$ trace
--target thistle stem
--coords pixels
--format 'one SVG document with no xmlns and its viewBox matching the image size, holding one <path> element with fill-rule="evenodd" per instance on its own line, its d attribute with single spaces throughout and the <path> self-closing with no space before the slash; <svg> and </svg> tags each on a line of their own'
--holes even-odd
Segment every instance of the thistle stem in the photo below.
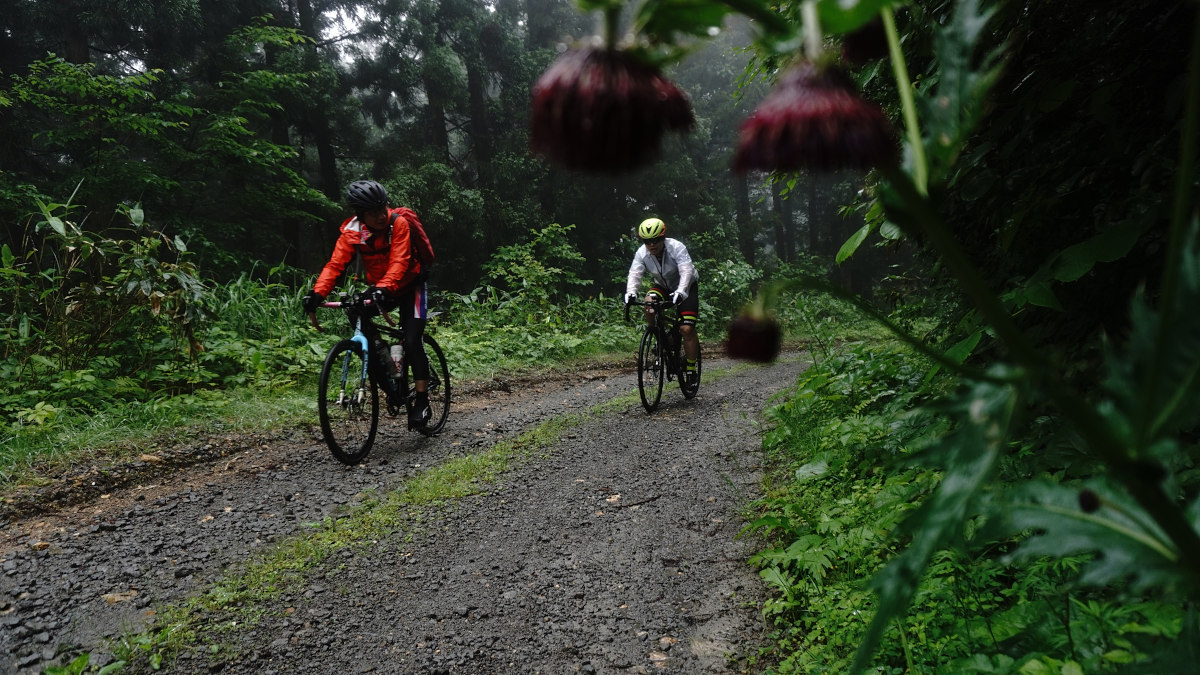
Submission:
<svg viewBox="0 0 1200 675">
<path fill-rule="evenodd" d="M 604 36 L 606 49 L 615 50 L 618 42 L 619 26 L 621 9 L 619 5 L 617 6 L 610 6 L 604 10 Z"/>
<path fill-rule="evenodd" d="M 823 38 L 818 19 L 816 0 L 804 0 L 801 6 L 801 12 L 803 25 L 805 54 L 810 61 L 816 61 L 822 52 L 823 47 L 822 42 Z"/>
<path fill-rule="evenodd" d="M 900 97 L 906 132 L 912 150 L 914 178 L 917 190 L 922 195 L 927 194 L 928 169 L 914 102 L 913 89 L 901 48 L 893 13 L 889 7 L 884 7 L 881 12 L 882 19 L 887 37 L 890 58 Z"/>
</svg>

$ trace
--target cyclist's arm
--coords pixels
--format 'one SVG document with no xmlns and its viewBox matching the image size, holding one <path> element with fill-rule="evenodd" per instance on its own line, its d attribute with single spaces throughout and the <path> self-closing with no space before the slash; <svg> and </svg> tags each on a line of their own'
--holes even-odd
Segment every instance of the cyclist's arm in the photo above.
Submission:
<svg viewBox="0 0 1200 675">
<path fill-rule="evenodd" d="M 354 243 L 356 239 L 361 236 L 358 232 L 348 232 L 343 229 L 336 243 L 330 259 L 323 269 L 314 285 L 314 291 L 323 296 L 328 296 L 335 286 L 339 278 L 355 254 Z M 344 229 L 350 218 L 341 225 Z"/>
<path fill-rule="evenodd" d="M 644 244 L 635 254 L 634 258 L 627 276 L 626 295 L 637 294 L 645 271 L 645 266 L 642 257 L 645 251 Z"/>
</svg>

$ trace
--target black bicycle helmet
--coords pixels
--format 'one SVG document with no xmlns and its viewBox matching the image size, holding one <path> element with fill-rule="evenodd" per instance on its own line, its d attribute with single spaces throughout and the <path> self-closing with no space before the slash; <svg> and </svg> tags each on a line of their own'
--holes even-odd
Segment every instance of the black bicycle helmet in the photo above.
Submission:
<svg viewBox="0 0 1200 675">
<path fill-rule="evenodd" d="M 355 211 L 360 213 L 387 206 L 388 200 L 386 191 L 382 185 L 375 181 L 369 180 L 361 180 L 351 183 L 347 189 L 347 199 L 349 204 Z"/>
</svg>

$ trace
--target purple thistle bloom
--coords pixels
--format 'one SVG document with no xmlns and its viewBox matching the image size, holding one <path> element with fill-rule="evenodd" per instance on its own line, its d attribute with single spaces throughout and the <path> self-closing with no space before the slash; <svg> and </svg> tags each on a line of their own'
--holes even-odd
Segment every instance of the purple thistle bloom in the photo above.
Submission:
<svg viewBox="0 0 1200 675">
<path fill-rule="evenodd" d="M 793 171 L 803 169 L 825 172 L 843 168 L 865 169 L 896 164 L 899 152 L 898 143 L 892 127 L 880 108 L 862 98 L 844 72 L 833 66 L 817 66 L 810 62 L 804 62 L 786 73 L 776 87 L 741 126 L 739 144 L 733 164 L 734 171 L 741 172 L 756 169 L 767 171 Z"/>
<path fill-rule="evenodd" d="M 638 61 L 629 53 L 610 49 L 588 48 L 564 53 L 539 78 L 532 91 L 531 147 L 535 152 L 569 169 L 614 172 L 630 171 L 650 163 L 658 156 L 662 134 L 668 130 L 690 131 L 696 122 L 686 95 L 654 67 Z"/>
</svg>

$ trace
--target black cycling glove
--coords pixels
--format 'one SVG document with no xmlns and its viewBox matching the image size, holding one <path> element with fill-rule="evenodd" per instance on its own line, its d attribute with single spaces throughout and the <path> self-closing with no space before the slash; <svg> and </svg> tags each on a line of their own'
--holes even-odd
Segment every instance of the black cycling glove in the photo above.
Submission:
<svg viewBox="0 0 1200 675">
<path fill-rule="evenodd" d="M 306 313 L 312 313 L 324 302 L 325 296 L 315 291 L 311 291 L 303 296 L 302 297 L 302 307 Z"/>
<path fill-rule="evenodd" d="M 381 311 L 385 305 L 389 305 L 391 294 L 381 287 L 371 287 L 359 293 L 358 303 L 365 307 L 368 300 L 374 306 L 376 310 Z"/>
</svg>

